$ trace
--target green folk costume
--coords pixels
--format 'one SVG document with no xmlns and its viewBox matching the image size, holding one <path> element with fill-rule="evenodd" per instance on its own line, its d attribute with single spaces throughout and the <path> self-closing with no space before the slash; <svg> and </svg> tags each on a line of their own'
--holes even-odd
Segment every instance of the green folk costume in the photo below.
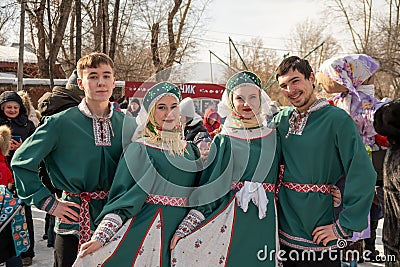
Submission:
<svg viewBox="0 0 400 267">
<path fill-rule="evenodd" d="M 128 146 L 118 166 L 116 177 L 109 194 L 109 200 L 98 219 L 99 223 L 104 215 L 118 214 L 124 224 L 113 237 L 110 241 L 97 251 L 85 257 L 78 259 L 74 266 L 170 266 L 170 256 L 169 243 L 177 227 L 188 212 L 187 203 L 188 191 L 182 190 L 179 186 L 190 188 L 198 183 L 200 176 L 195 165 L 200 156 L 197 147 L 192 143 L 183 141 L 186 145 L 186 151 L 184 156 L 170 155 L 168 151 L 162 149 L 158 146 L 147 143 L 142 138 Z M 188 170 L 191 164 L 194 164 L 192 170 Z"/>
<path fill-rule="evenodd" d="M 275 131 L 264 126 L 260 128 L 250 130 L 226 128 L 214 138 L 207 162 L 212 164 L 203 171 L 201 184 L 207 185 L 192 193 L 191 200 L 198 204 L 209 203 L 196 208 L 193 214 L 194 218 L 199 211 L 206 219 L 192 232 L 186 230 L 183 222 L 177 232 L 182 231 L 181 236 L 187 235 L 180 240 L 172 253 L 172 266 L 276 266 L 275 253 L 269 254 L 271 250 L 276 251 L 278 242 L 276 208 L 274 195 L 275 185 L 278 175 L 279 150 L 280 146 L 277 140 Z M 260 183 L 258 189 L 265 191 L 267 197 L 266 216 L 260 220 L 260 209 L 252 202 L 248 203 L 248 209 L 244 213 L 244 207 L 239 206 L 235 195 L 251 181 Z M 260 193 L 256 188 L 252 188 L 255 192 Z M 192 210 L 185 220 L 191 216 Z"/>
<path fill-rule="evenodd" d="M 308 114 L 308 119 L 300 127 L 304 127 L 302 133 L 298 134 L 299 128 L 294 128 L 293 133 L 288 133 L 290 126 L 289 119 L 294 111 L 293 107 L 285 109 L 278 114 L 274 120 L 281 138 L 283 162 L 285 167 L 283 181 L 279 194 L 278 208 L 279 214 L 279 235 L 281 244 L 300 250 L 313 250 L 320 251 L 330 248 L 337 249 L 337 241 L 331 241 L 326 248 L 313 242 L 312 232 L 316 227 L 331 224 L 337 239 L 346 239 L 352 236 L 352 231 L 363 231 L 368 226 L 368 213 L 373 199 L 376 174 L 355 125 L 350 116 L 344 111 L 336 107 L 331 106 L 325 101 L 326 105 Z M 329 192 L 331 185 L 335 185 L 342 175 L 346 175 L 345 193 L 342 197 L 344 208 L 340 214 L 338 220 L 335 221 L 332 196 Z M 319 105 L 323 102 L 318 99 Z"/>
<path fill-rule="evenodd" d="M 58 203 L 50 192 L 42 183 L 38 175 L 38 165 L 43 159 L 54 187 L 63 191 L 62 199 L 78 203 L 82 202 L 78 194 L 85 192 L 96 192 L 109 190 L 113 181 L 118 162 L 125 146 L 130 143 L 136 124 L 132 118 L 125 117 L 122 113 L 111 111 L 109 120 L 105 120 L 108 126 L 108 134 L 101 134 L 98 126 L 93 119 L 84 114 L 82 110 L 83 99 L 80 105 L 46 118 L 44 124 L 38 128 L 35 133 L 28 138 L 16 152 L 12 161 L 12 167 L 14 172 L 17 190 L 19 197 L 29 204 L 51 213 L 53 212 Z M 95 230 L 94 220 L 98 217 L 107 199 L 91 199 L 89 203 L 90 229 Z M 61 223 L 57 218 L 55 229 L 56 233 L 62 235 L 73 234 L 80 238 L 81 232 L 79 223 L 69 224 Z M 81 210 L 80 215 L 80 223 L 83 215 Z M 83 109 L 87 110 L 87 106 L 83 105 Z"/>
</svg>

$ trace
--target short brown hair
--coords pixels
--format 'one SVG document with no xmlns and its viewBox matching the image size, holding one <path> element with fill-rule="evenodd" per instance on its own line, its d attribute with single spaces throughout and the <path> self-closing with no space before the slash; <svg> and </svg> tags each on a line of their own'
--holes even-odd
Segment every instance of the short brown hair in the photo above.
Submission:
<svg viewBox="0 0 400 267">
<path fill-rule="evenodd" d="M 83 71 L 86 68 L 96 68 L 101 64 L 106 64 L 110 66 L 114 73 L 114 63 L 112 59 L 107 55 L 103 53 L 99 52 L 93 52 L 80 58 L 77 64 L 77 69 L 78 77 L 82 79 Z"/>
<path fill-rule="evenodd" d="M 313 72 L 312 68 L 309 63 L 306 59 L 302 59 L 296 56 L 290 56 L 283 60 L 280 64 L 276 70 L 276 80 L 278 80 L 279 76 L 281 76 L 287 74 L 290 70 L 294 71 L 297 70 L 304 75 L 305 79 L 307 79 L 308 80 Z"/>
</svg>

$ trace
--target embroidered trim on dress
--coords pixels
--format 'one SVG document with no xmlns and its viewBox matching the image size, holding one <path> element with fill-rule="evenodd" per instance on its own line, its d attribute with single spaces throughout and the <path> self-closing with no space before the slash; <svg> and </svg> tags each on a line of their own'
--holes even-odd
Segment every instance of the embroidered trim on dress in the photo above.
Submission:
<svg viewBox="0 0 400 267">
<path fill-rule="evenodd" d="M 53 198 L 52 196 L 49 196 L 45 201 L 41 207 L 40 209 L 46 211 L 46 209 L 48 205 L 51 201 Z"/>
<path fill-rule="evenodd" d="M 275 184 L 267 183 L 262 183 L 262 185 L 265 191 L 267 192 L 274 193 L 275 191 Z M 231 190 L 239 190 L 244 186 L 244 182 L 232 182 L 231 186 Z"/>
<path fill-rule="evenodd" d="M 337 229 L 341 232 L 337 233 L 340 234 L 344 237 L 346 238 L 351 236 L 347 234 L 342 227 L 339 220 L 336 220 L 335 224 L 333 225 L 337 226 Z"/>
<path fill-rule="evenodd" d="M 59 203 L 60 202 L 56 199 L 55 199 L 52 206 L 50 208 L 48 212 L 48 213 L 52 215 L 57 207 Z"/>
<path fill-rule="evenodd" d="M 189 234 L 192 233 L 195 228 L 205 219 L 204 215 L 200 212 L 194 209 L 192 209 L 179 225 L 177 231 L 176 229 L 175 235 L 180 235 L 178 236 L 184 237 Z"/>
<path fill-rule="evenodd" d="M 122 220 L 120 216 L 116 214 L 112 213 L 110 213 L 105 216 L 97 228 L 93 235 L 91 239 L 99 241 L 103 246 L 111 239 L 122 225 Z"/>
<path fill-rule="evenodd" d="M 304 113 L 299 113 L 297 109 L 294 110 L 289 119 L 289 127 L 288 132 L 286 136 L 286 138 L 288 138 L 290 134 L 297 135 L 301 136 L 307 123 L 309 115 L 313 112 L 318 110 L 324 107 L 329 105 L 329 103 L 326 99 L 322 98 L 321 99 L 317 99 Z"/>
<path fill-rule="evenodd" d="M 187 198 L 181 197 L 163 196 L 161 195 L 149 194 L 146 199 L 146 203 L 162 205 L 167 206 L 174 206 L 183 207 L 187 205 Z"/>
<path fill-rule="evenodd" d="M 331 185 L 327 184 L 316 184 L 318 185 L 312 184 L 301 184 L 290 182 L 282 182 L 282 185 L 287 188 L 294 191 L 302 193 L 319 192 L 319 193 L 330 194 L 332 187 Z"/>
<path fill-rule="evenodd" d="M 342 237 L 338 232 L 336 228 L 336 224 L 333 224 L 332 227 L 333 232 L 336 238 L 337 237 L 338 239 L 342 239 Z"/>
<path fill-rule="evenodd" d="M 149 263 L 148 267 L 149 266 L 162 266 L 162 252 L 161 254 L 163 244 L 162 240 L 163 232 L 162 209 L 158 208 L 151 221 L 147 228 L 147 229 L 135 254 L 135 256 L 130 266 L 147 266 L 147 264 L 142 263 Z M 158 251 L 154 248 L 152 248 L 156 250 L 152 250 L 152 257 L 147 257 L 144 261 L 139 259 L 142 258 L 143 260 L 143 253 L 145 252 L 146 240 L 158 237 L 160 238 L 158 242 L 160 247 Z M 161 231 L 158 236 L 154 231 Z M 158 265 L 154 264 L 155 261 L 160 264 Z M 156 260 L 157 256 L 159 257 L 159 260 Z M 153 262 L 152 264 L 148 262 Z"/>
<path fill-rule="evenodd" d="M 309 250 L 314 251 L 325 251 L 333 249 L 337 249 L 338 247 L 339 246 L 335 245 L 327 247 L 311 247 L 303 246 L 291 243 L 281 238 L 279 239 L 280 243 L 286 245 L 286 246 L 294 248 L 300 250 L 305 250 L 305 251 Z"/>
<path fill-rule="evenodd" d="M 280 234 L 292 240 L 296 241 L 303 242 L 316 245 L 316 243 L 307 239 L 299 237 L 296 237 L 289 234 L 280 229 L 279 230 L 279 234 Z"/>
</svg>

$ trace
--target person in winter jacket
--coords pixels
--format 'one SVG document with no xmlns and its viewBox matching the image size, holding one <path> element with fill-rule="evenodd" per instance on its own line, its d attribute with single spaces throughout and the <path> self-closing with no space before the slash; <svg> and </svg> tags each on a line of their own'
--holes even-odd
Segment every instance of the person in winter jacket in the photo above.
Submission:
<svg viewBox="0 0 400 267">
<path fill-rule="evenodd" d="M 9 127 L 5 125 L 1 125 L 3 126 L 0 126 L 0 176 L 0 185 L 4 185 L 10 188 L 14 182 L 11 170 L 10 169 L 9 164 L 7 161 L 6 157 L 10 149 L 11 131 Z"/>
<path fill-rule="evenodd" d="M 203 126 L 202 118 L 195 111 L 194 102 L 193 104 L 193 99 L 189 97 L 187 97 L 181 101 L 180 105 L 181 123 L 183 124 L 185 140 L 188 141 L 194 141 L 194 139 L 197 135 L 198 133 L 203 132 L 207 134 L 205 135 L 201 135 L 205 138 L 209 136 L 208 132 L 204 125 Z"/>
<path fill-rule="evenodd" d="M 0 96 L 0 125 L 5 125 L 9 126 L 12 132 L 12 136 L 20 136 L 19 140 L 11 139 L 10 154 L 8 158 L 10 162 L 15 151 L 22 143 L 25 140 L 34 132 L 35 128 L 33 122 L 28 119 L 27 111 L 26 110 L 21 97 L 17 93 L 13 91 L 4 91 Z"/>
<path fill-rule="evenodd" d="M 125 146 L 130 142 L 135 126 L 134 122 L 129 121 L 133 118 L 126 117 L 120 113 L 113 111 L 109 100 L 115 86 L 114 64 L 111 58 L 104 53 L 94 52 L 84 56 L 78 61 L 77 66 L 79 76 L 77 80 L 80 90 L 84 91 L 85 97 L 77 106 L 47 117 L 44 122 L 35 132 L 17 151 L 11 163 L 13 170 L 18 195 L 24 202 L 37 207 L 57 217 L 55 225 L 56 237 L 54 254 L 55 266 L 72 266 L 78 252 L 78 246 L 90 238 L 91 230 L 95 229 L 94 221 L 104 206 L 113 180 L 118 161 Z M 56 198 L 43 184 L 38 174 L 38 165 L 44 160 L 52 183 L 56 188 L 64 191 L 61 198 Z"/>
<path fill-rule="evenodd" d="M 135 98 L 133 98 L 133 99 L 129 101 L 129 104 L 127 108 L 127 113 L 129 112 L 132 116 L 132 117 L 136 118 L 138 115 L 141 109 L 141 107 L 139 99 Z"/>
<path fill-rule="evenodd" d="M 374 127 L 377 133 L 387 137 L 390 145 L 385 156 L 383 177 L 384 203 L 384 215 L 385 215 L 383 227 L 383 241 L 385 253 L 386 256 L 395 256 L 395 261 L 391 262 L 386 262 L 384 266 L 391 267 L 396 267 L 400 266 L 400 235 L 398 234 L 400 230 L 400 222 L 399 218 L 400 210 L 400 136 L 400 122 L 399 118 L 400 114 L 400 98 L 380 107 L 374 115 Z"/>
<path fill-rule="evenodd" d="M 207 108 L 209 109 L 206 109 L 203 120 L 203 123 L 210 135 L 212 139 L 213 139 L 215 135 L 219 133 L 221 130 L 220 125 L 221 127 L 220 119 L 221 121 L 221 117 L 214 109 L 210 108 Z"/>
<path fill-rule="evenodd" d="M 35 126 L 33 122 L 29 120 L 26 109 L 21 98 L 16 91 L 5 91 L 0 96 L 0 125 L 7 125 L 11 130 L 13 138 L 11 139 L 10 148 L 10 152 L 6 159 L 10 162 L 15 152 L 22 144 L 35 130 Z M 21 254 L 24 266 L 28 266 L 32 264 L 32 259 L 35 255 L 34 250 L 34 232 L 32 215 L 30 206 L 26 206 L 25 209 L 26 222 L 27 222 L 30 241 L 30 245 L 29 250 Z"/>
<path fill-rule="evenodd" d="M 14 181 L 11 170 L 6 158 L 10 148 L 11 132 L 10 128 L 3 124 L 0 128 L 0 186 L 5 186 L 7 189 L 12 190 Z M 0 236 L 0 263 L 4 261 L 7 267 L 17 267 L 22 266 L 22 259 L 19 254 L 15 248 L 11 225 L 10 223 L 1 231 Z M 2 216 L 4 211 L 4 215 L 9 216 L 5 209 L 10 209 L 10 207 L 5 207 L 3 204 L 7 201 L 3 197 L 2 200 L 0 203 L 0 208 Z M 4 187 L 0 187 L 0 191 L 1 197 L 11 196 Z M 7 223 L 2 218 L 0 221 L 0 226 L 3 226 L 3 223 Z M 13 200 L 11 198 L 11 205 Z"/>
<path fill-rule="evenodd" d="M 49 116 L 65 110 L 71 107 L 77 106 L 81 102 L 84 95 L 84 91 L 80 90 L 77 81 L 77 75 L 75 70 L 70 77 L 65 87 L 59 86 L 55 86 L 52 90 L 52 92 L 48 92 L 43 95 L 38 101 L 38 109 L 42 116 Z"/>
</svg>

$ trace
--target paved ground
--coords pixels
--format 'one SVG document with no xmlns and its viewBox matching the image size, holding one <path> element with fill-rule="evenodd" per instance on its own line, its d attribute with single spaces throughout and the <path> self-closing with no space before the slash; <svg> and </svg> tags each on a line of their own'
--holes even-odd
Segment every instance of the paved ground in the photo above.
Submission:
<svg viewBox="0 0 400 267">
<path fill-rule="evenodd" d="M 44 223 L 45 213 L 42 211 L 35 208 L 32 208 L 34 222 L 35 228 L 35 251 L 36 255 L 34 259 L 33 258 L 33 263 L 32 267 L 49 267 L 53 266 L 53 248 L 47 248 L 47 241 L 42 239 L 44 232 Z M 381 239 L 382 235 L 382 221 L 381 219 L 377 233 L 377 249 L 383 253 L 383 248 Z M 361 267 L 384 266 L 384 264 L 370 263 L 363 263 L 358 265 Z"/>
<path fill-rule="evenodd" d="M 49 267 L 53 266 L 53 248 L 47 248 L 47 240 L 43 240 L 44 229 L 45 219 L 44 221 L 45 216 L 45 212 L 32 207 L 32 211 L 34 223 L 35 237 L 35 256 L 33 259 L 33 263 L 32 267 Z"/>
</svg>

